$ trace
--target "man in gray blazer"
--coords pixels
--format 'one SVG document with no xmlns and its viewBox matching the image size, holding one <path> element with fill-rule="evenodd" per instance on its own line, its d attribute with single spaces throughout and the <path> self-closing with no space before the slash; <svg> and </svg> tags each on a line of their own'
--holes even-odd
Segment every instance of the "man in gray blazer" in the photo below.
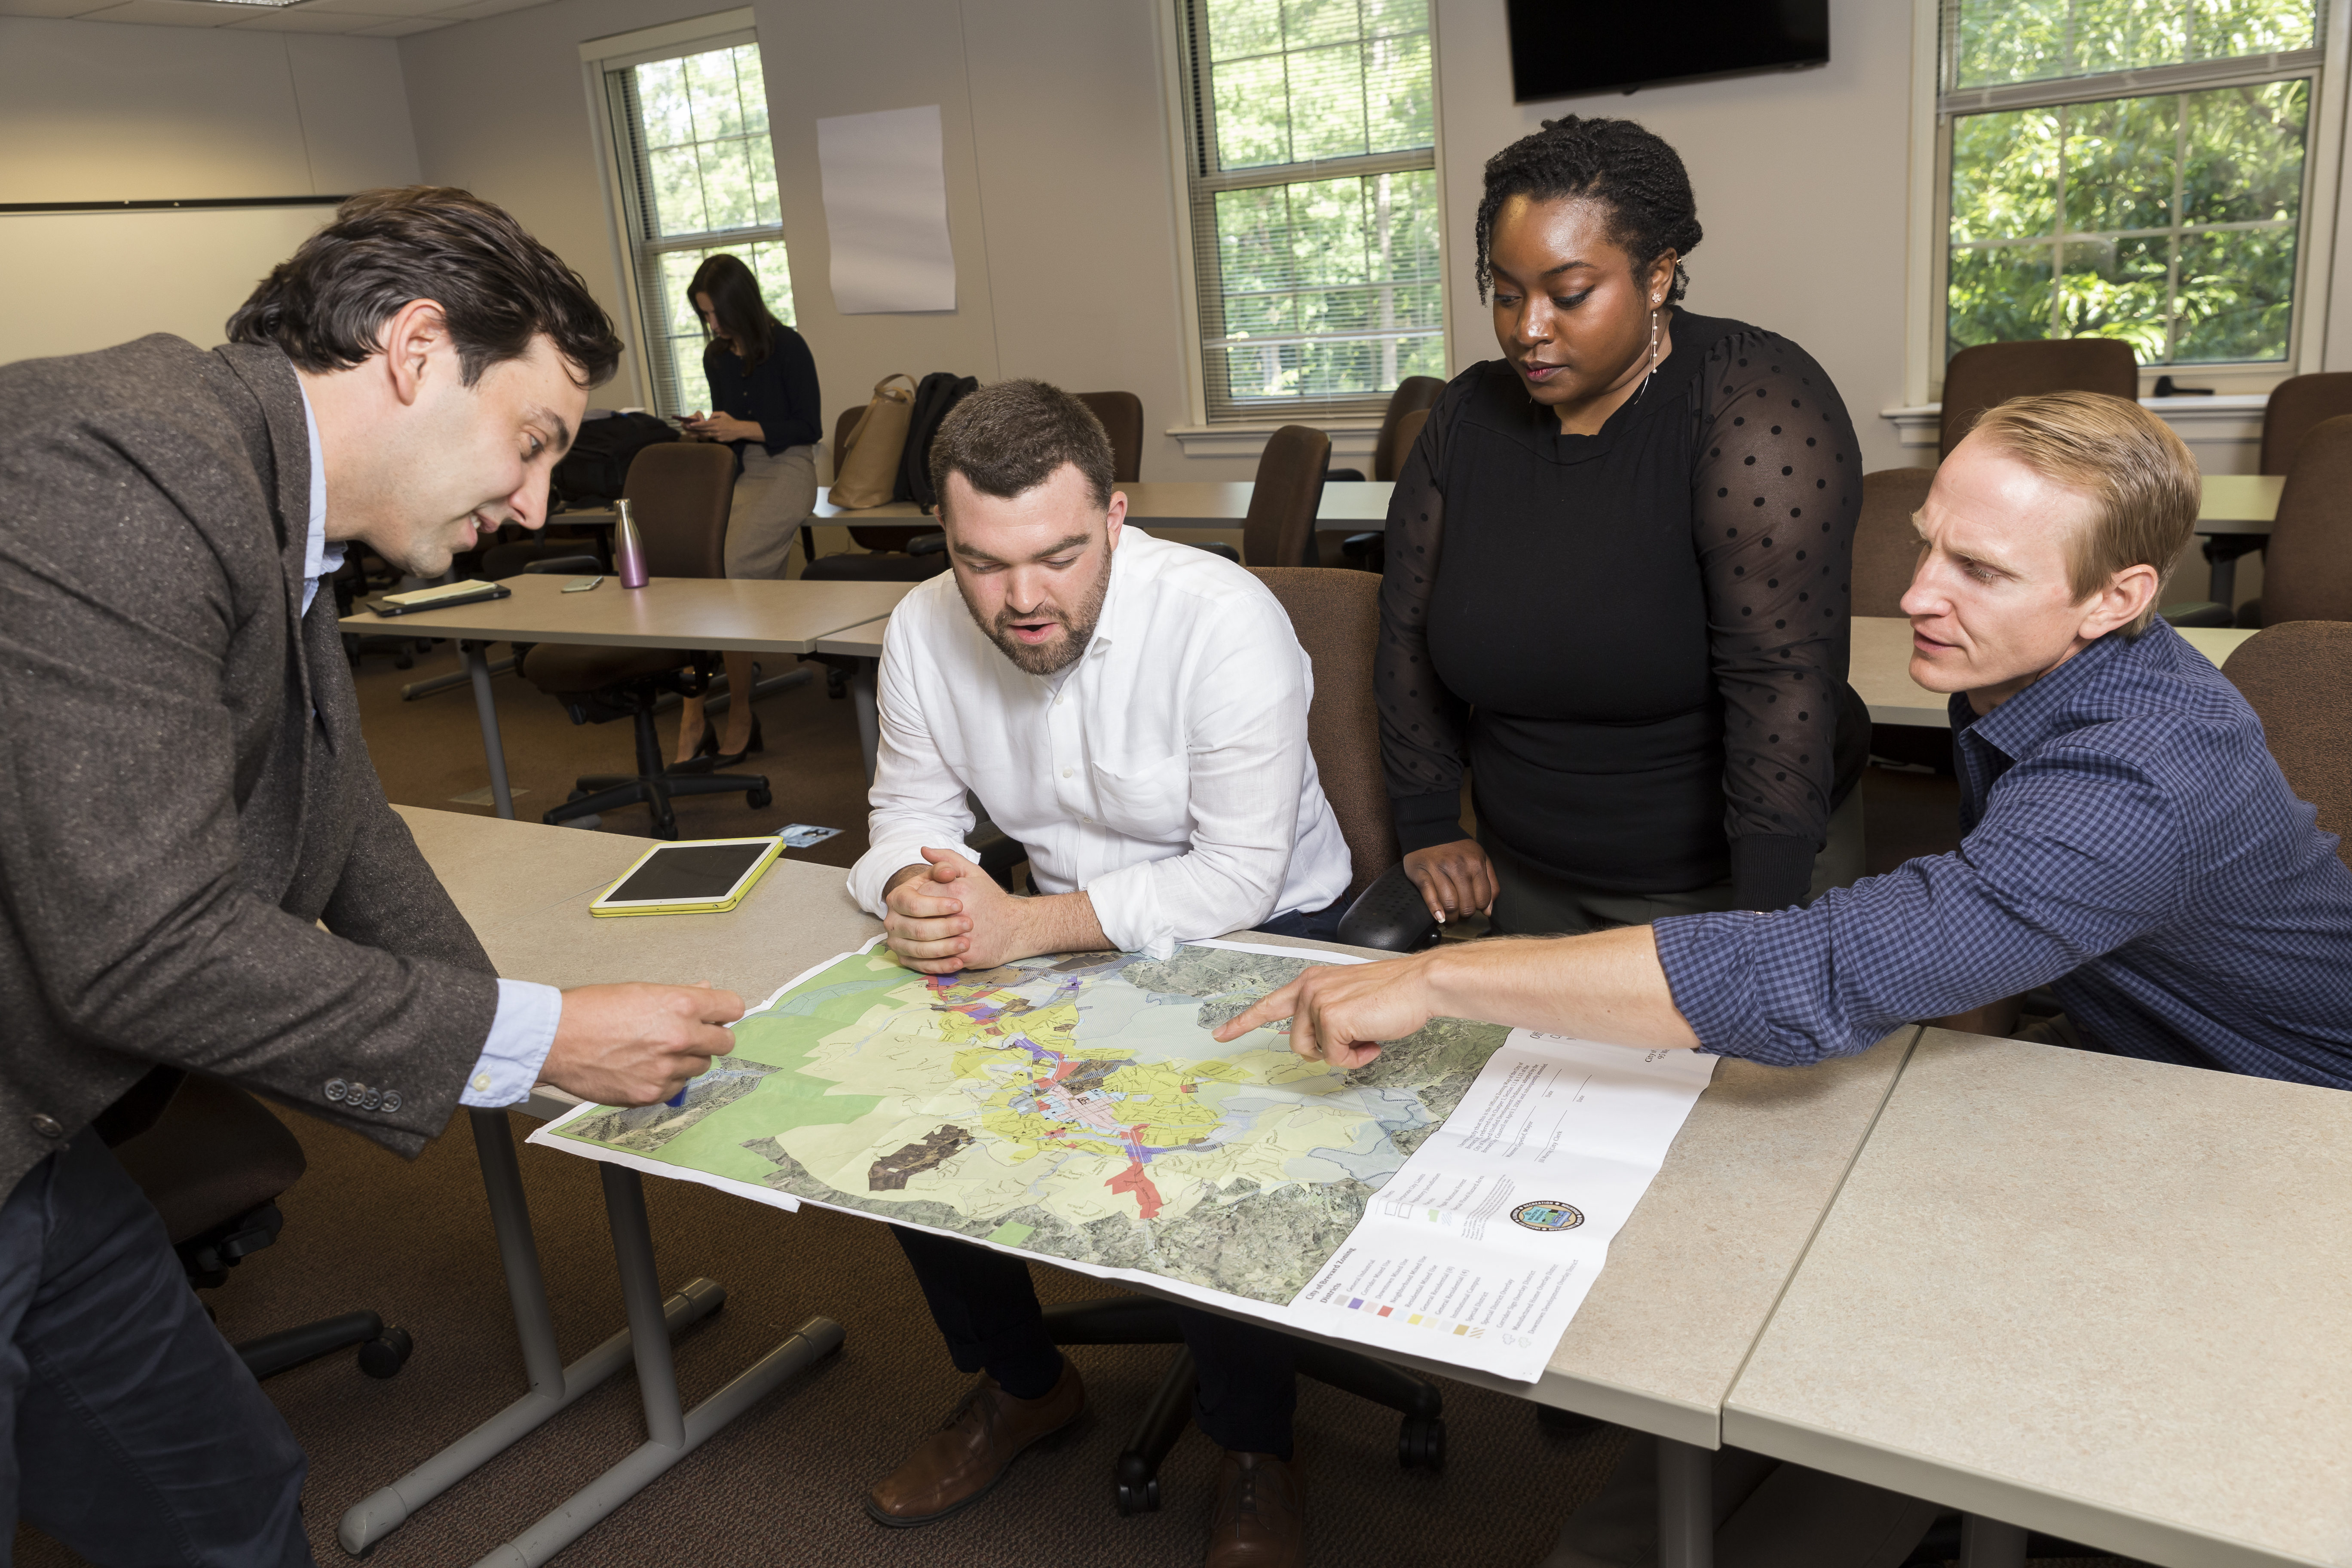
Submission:
<svg viewBox="0 0 2352 1568">
<path fill-rule="evenodd" d="M 501 980 L 384 798 L 368 755 L 325 575 L 352 542 L 424 575 L 503 522 L 542 523 L 551 470 L 622 347 L 582 281 L 502 212 L 459 191 L 421 188 L 357 196 L 259 287 L 214 352 L 160 335 L 91 354 L 0 366 L 0 1542 L 20 1513 L 98 1563 L 310 1563 L 298 1509 L 304 1461 L 285 1426 L 186 1287 L 162 1226 L 100 1135 L 194 1069 L 233 1081 L 414 1156 L 459 1107 L 515 1103 L 541 1079 L 604 1102 L 652 1103 L 724 1053 L 741 1003 L 727 992 L 640 985 L 553 989 Z"/>
</svg>

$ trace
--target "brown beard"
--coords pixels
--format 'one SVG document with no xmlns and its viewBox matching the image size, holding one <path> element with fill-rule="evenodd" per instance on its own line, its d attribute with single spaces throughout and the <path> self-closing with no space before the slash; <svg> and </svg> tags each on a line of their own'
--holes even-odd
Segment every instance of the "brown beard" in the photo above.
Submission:
<svg viewBox="0 0 2352 1568">
<path fill-rule="evenodd" d="M 973 621 L 1016 667 L 1032 675 L 1048 676 L 1075 663 L 1083 654 L 1094 635 L 1107 594 L 1111 563 L 1107 555 L 1097 578 L 1074 616 L 1050 612 L 1064 628 L 1064 636 L 1055 642 L 1034 646 L 1022 644 L 1008 630 L 1014 620 L 1036 620 L 1037 614 L 1018 616 L 1001 611 L 992 622 L 983 618 L 960 574 L 956 578 L 957 588 Z"/>
</svg>

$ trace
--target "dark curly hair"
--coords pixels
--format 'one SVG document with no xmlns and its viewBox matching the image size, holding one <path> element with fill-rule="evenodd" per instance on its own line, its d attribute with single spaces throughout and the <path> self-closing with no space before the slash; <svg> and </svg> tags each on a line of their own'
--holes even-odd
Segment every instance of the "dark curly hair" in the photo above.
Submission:
<svg viewBox="0 0 2352 1568">
<path fill-rule="evenodd" d="M 276 344 L 301 369 L 322 374 L 353 367 L 382 351 L 381 335 L 388 320 L 414 300 L 428 299 L 440 303 L 468 387 L 491 365 L 523 356 L 543 332 L 590 387 L 613 375 L 624 347 L 582 279 L 501 209 L 461 189 L 415 186 L 361 193 L 342 202 L 334 218 L 273 270 L 226 323 L 231 342 Z"/>
<path fill-rule="evenodd" d="M 1633 259 L 1637 270 L 1670 249 L 1678 256 L 1669 299 L 1679 302 L 1689 282 L 1682 261 L 1703 239 L 1693 192 L 1683 160 L 1667 142 L 1635 121 L 1572 116 L 1542 121 L 1542 129 L 1516 142 L 1488 160 L 1484 171 L 1485 191 L 1476 215 L 1476 283 L 1483 302 L 1491 289 L 1490 242 L 1495 217 L 1505 201 L 1520 195 L 1540 202 L 1576 196 L 1604 203 L 1612 213 L 1611 237 Z"/>
</svg>

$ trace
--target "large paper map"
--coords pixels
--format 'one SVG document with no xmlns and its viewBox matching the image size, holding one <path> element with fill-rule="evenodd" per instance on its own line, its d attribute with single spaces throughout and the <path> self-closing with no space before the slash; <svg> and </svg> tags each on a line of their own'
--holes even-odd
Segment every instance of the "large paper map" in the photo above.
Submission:
<svg viewBox="0 0 2352 1568">
<path fill-rule="evenodd" d="M 604 1110 L 563 1124 L 556 1135 L 839 1206 L 986 1240 L 1081 1265 L 1142 1272 L 1264 1303 L 1288 1303 L 1355 1227 L 1374 1194 L 1454 1107 L 1508 1031 L 1499 1026 L 1443 1019 L 1352 1075 L 1298 1058 L 1267 1031 L 1221 1048 L 1204 1033 L 1304 970 L 1302 959 L 1223 946 L 1186 945 L 1165 962 L 1111 952 L 1050 957 L 941 978 L 911 973 L 877 950 L 846 957 L 806 976 L 735 1026 L 737 1050 L 689 1088 L 684 1105 Z"/>
</svg>

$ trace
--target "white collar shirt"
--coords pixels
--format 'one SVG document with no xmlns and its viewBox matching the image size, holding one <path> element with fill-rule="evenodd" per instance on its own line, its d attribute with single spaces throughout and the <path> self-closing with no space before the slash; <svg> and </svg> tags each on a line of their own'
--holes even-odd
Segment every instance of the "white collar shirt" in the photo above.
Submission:
<svg viewBox="0 0 2352 1568">
<path fill-rule="evenodd" d="M 927 846 L 970 856 L 968 789 L 1000 829 L 1028 849 L 1033 882 L 1043 894 L 1087 890 L 1105 937 L 1119 949 L 1164 959 L 1178 943 L 1250 928 L 1275 915 L 1320 910 L 1343 894 L 1351 878 L 1349 856 L 1307 743 L 1313 671 L 1278 601 L 1248 572 L 1211 553 L 1126 527 L 1121 531 L 1096 631 L 1084 654 L 1059 682 L 1020 670 L 971 620 L 950 572 L 923 583 L 902 602 L 887 626 L 878 689 L 880 731 L 866 851 L 849 876 L 853 897 L 878 918 L 886 882 Z"/>
</svg>

